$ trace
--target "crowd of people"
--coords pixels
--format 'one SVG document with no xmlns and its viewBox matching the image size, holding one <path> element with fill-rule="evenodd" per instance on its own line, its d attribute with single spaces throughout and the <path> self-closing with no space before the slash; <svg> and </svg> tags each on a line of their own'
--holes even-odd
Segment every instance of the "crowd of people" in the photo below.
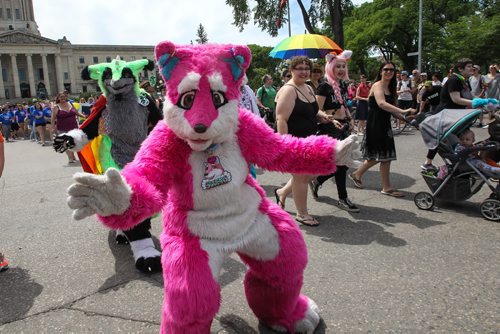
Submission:
<svg viewBox="0 0 500 334">
<path fill-rule="evenodd" d="M 287 196 L 292 195 L 297 209 L 296 221 L 309 226 L 318 226 L 318 222 L 307 210 L 308 183 L 314 199 L 318 197 L 319 189 L 326 180 L 334 178 L 338 194 L 338 208 L 352 212 L 360 212 L 359 208 L 347 197 L 346 176 L 352 180 L 355 187 L 362 188 L 365 171 L 380 163 L 381 193 L 393 197 L 403 197 L 404 193 L 393 187 L 390 181 L 390 162 L 396 160 L 396 149 L 392 130 L 409 123 L 415 127 L 427 117 L 446 109 L 476 108 L 472 101 L 475 97 L 498 100 L 500 96 L 500 75 L 496 64 L 489 65 L 489 73 L 485 75 L 480 74 L 480 66 L 476 65 L 469 59 L 461 59 L 456 62 L 442 81 L 439 73 L 434 73 L 430 76 L 415 69 L 411 71 L 399 70 L 393 62 L 382 62 L 374 82 L 370 83 L 364 73 L 359 76 L 359 83 L 349 77 L 346 60 L 351 56 L 344 52 L 340 55 L 327 55 L 324 67 L 304 57 L 292 58 L 288 66 L 281 74 L 281 87 L 273 86 L 273 77 L 268 74 L 263 77 L 263 85 L 256 90 L 255 97 L 261 115 L 277 132 L 302 137 L 320 134 L 328 135 L 341 140 L 353 133 L 363 136 L 362 146 L 363 162 L 359 168 L 348 174 L 346 166 L 338 166 L 335 174 L 318 176 L 292 175 L 285 186 L 275 189 L 276 202 L 284 208 Z M 438 150 L 430 150 L 421 168 L 425 171 L 437 170 L 432 161 Z M 493 121 L 493 115 L 491 111 L 480 117 L 477 127 L 488 127 L 486 118 Z"/>
</svg>

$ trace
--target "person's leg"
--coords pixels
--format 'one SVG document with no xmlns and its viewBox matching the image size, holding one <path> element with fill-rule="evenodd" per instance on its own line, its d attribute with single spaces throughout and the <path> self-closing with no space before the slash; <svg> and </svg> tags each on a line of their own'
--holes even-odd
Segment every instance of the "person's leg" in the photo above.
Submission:
<svg viewBox="0 0 500 334">
<path fill-rule="evenodd" d="M 390 166 L 391 162 L 389 161 L 382 161 L 384 162 L 380 162 L 380 171 L 382 186 L 382 190 L 385 191 L 390 191 L 392 188 L 390 182 Z"/>
<path fill-rule="evenodd" d="M 38 132 L 40 139 L 40 143 L 43 144 L 45 143 L 45 126 L 39 125 L 37 126 L 36 127 L 36 131 Z"/>
<path fill-rule="evenodd" d="M 346 179 L 348 167 L 346 166 L 337 166 L 337 169 L 335 175 L 334 173 L 336 186 L 337 188 L 338 196 L 339 200 L 344 200 L 348 197 L 346 187 Z"/>
<path fill-rule="evenodd" d="M 432 164 L 433 160 L 435 157 L 438 151 L 437 147 L 436 149 L 428 150 L 427 156 L 426 157 L 426 161 L 424 165 L 420 167 L 424 168 L 429 167 L 430 167 L 434 166 Z"/>
<path fill-rule="evenodd" d="M 73 151 L 67 150 L 66 149 L 66 154 L 68 157 L 69 162 L 72 163 L 76 161 L 76 159 Z"/>
<path fill-rule="evenodd" d="M 310 218 L 307 207 L 307 201 L 308 183 L 313 177 L 310 175 L 304 175 L 292 174 L 292 190 L 294 202 L 297 210 L 297 216 L 303 217 Z"/>
<path fill-rule="evenodd" d="M 282 207 L 284 207 L 286 199 L 292 192 L 292 188 L 293 178 L 292 176 L 285 185 L 284 187 L 276 189 L 275 192 L 275 193 L 278 197 L 279 201 L 280 202 Z"/>
<path fill-rule="evenodd" d="M 378 163 L 376 160 L 365 160 L 361 166 L 355 171 L 350 175 L 354 176 L 357 180 L 361 181 L 364 174 L 367 171 L 372 167 Z"/>
</svg>

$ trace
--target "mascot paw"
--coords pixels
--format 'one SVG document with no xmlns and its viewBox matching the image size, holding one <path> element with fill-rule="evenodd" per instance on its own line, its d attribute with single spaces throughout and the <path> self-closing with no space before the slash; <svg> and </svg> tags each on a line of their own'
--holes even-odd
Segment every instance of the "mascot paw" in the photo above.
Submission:
<svg viewBox="0 0 500 334">
<path fill-rule="evenodd" d="M 302 319 L 297 320 L 294 325 L 294 333 L 313 334 L 320 321 L 319 309 L 315 302 L 311 299 L 305 296 L 300 297 L 306 299 L 307 299 L 307 309 Z M 278 325 L 273 325 L 269 327 L 277 332 L 284 333 L 289 333 L 285 327 Z"/>
<path fill-rule="evenodd" d="M 320 321 L 319 309 L 315 302 L 312 299 L 308 298 L 308 308 L 304 316 L 304 318 L 295 323 L 294 328 L 296 333 L 302 333 L 313 334 Z"/>
<path fill-rule="evenodd" d="M 122 230 L 116 230 L 115 240 L 117 244 L 129 244 L 129 242 L 126 236 Z"/>
<path fill-rule="evenodd" d="M 73 178 L 76 182 L 69 187 L 68 192 L 69 197 L 67 201 L 70 208 L 74 209 L 73 216 L 74 220 L 79 220 L 96 213 L 102 216 L 107 216 L 117 214 L 121 214 L 127 210 L 130 204 L 131 193 L 131 189 L 117 170 L 110 167 L 104 175 L 97 175 L 86 173 L 76 173 Z"/>
<path fill-rule="evenodd" d="M 133 254 L 135 261 L 136 268 L 142 272 L 146 273 L 150 273 L 157 272 L 161 271 L 161 253 L 156 249 L 152 239 L 151 238 L 141 239 L 142 240 L 131 241 L 130 244 Z"/>
<path fill-rule="evenodd" d="M 335 164 L 341 166 L 347 166 L 353 168 L 357 168 L 362 164 L 359 160 L 362 156 L 360 149 L 359 139 L 357 135 L 351 135 L 345 139 L 341 141 L 337 141 L 335 148 Z"/>
</svg>

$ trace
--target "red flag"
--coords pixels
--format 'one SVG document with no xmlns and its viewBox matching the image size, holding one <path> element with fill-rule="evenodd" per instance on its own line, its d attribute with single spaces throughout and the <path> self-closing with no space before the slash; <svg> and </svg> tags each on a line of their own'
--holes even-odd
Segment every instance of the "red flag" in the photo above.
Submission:
<svg viewBox="0 0 500 334">
<path fill-rule="evenodd" d="M 276 23 L 277 27 L 280 27 L 281 23 L 281 16 L 283 9 L 283 8 L 286 4 L 288 0 L 281 0 L 279 6 L 278 19 L 277 17 Z"/>
</svg>

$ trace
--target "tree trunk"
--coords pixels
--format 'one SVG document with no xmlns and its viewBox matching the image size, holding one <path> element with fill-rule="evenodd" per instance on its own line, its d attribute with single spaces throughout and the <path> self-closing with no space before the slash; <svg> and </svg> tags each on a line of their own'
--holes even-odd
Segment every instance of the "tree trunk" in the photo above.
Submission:
<svg viewBox="0 0 500 334">
<path fill-rule="evenodd" d="M 311 23 L 307 11 L 304 6 L 301 0 L 297 0 L 298 3 L 302 14 L 305 26 L 307 30 L 310 34 L 316 34 L 316 32 Z"/>
<path fill-rule="evenodd" d="M 326 0 L 326 4 L 328 9 L 329 17 L 332 31 L 333 39 L 336 43 L 338 45 L 343 49 L 344 47 L 343 21 L 343 16 L 341 6 L 341 0 Z"/>
</svg>

